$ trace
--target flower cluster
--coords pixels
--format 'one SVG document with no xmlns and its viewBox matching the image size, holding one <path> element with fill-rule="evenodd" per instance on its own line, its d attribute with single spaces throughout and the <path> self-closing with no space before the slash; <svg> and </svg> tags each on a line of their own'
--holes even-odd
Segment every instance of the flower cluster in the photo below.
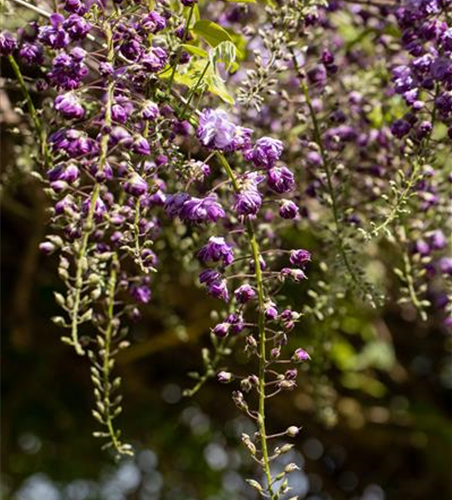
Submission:
<svg viewBox="0 0 452 500">
<path fill-rule="evenodd" d="M 450 216 L 449 186 L 452 179 L 444 166 L 452 133 L 452 29 L 450 21 L 451 0 L 408 0 L 393 6 L 296 0 L 262 10 L 259 5 L 219 6 L 219 24 L 197 17 L 217 10 L 192 0 L 155 3 L 154 10 L 139 2 L 112 7 L 98 1 L 66 0 L 57 13 L 48 13 L 47 22 L 32 22 L 15 35 L 0 33 L 0 54 L 6 56 L 23 92 L 39 145 L 40 177 L 52 202 L 52 230 L 39 247 L 45 254 L 59 253 L 59 273 L 67 292 L 54 294 L 65 314 L 53 320 L 70 332 L 62 340 L 90 359 L 96 402 L 93 414 L 103 429 L 98 433 L 118 454 L 131 452 L 112 423 L 122 409 L 111 372 L 115 355 L 128 345 L 124 323 L 140 318 L 140 308 L 156 298 L 155 277 L 168 255 L 183 262 L 185 271 L 198 275 L 199 282 L 210 297 L 216 322 L 211 329 L 215 356 L 205 356 L 206 374 L 200 375 L 192 394 L 214 373 L 220 382 L 237 384 L 232 400 L 255 423 L 256 435 L 242 435 L 243 444 L 263 470 L 264 481 L 248 481 L 262 497 L 283 499 L 290 489 L 285 476 L 297 469 L 293 463 L 274 478 L 273 462 L 292 447 L 285 443 L 272 447 L 265 420 L 267 400 L 296 387 L 298 371 L 323 356 L 306 341 L 301 345 L 296 336 L 307 312 L 320 321 L 336 312 L 348 294 L 376 308 L 381 296 L 368 274 L 395 274 L 400 280 L 401 304 L 412 303 L 422 316 L 435 305 L 445 313 L 444 325 L 452 324 L 452 296 L 446 284 L 452 274 L 446 230 Z M 251 361 L 237 375 L 220 364 L 231 347 L 243 350 Z M 359 39 L 372 38 L 369 51 L 358 51 L 345 35 L 344 22 L 351 22 Z M 43 99 L 38 113 L 22 71 L 32 71 L 39 75 L 34 88 Z M 375 70 L 367 81 L 360 74 L 383 60 L 392 68 L 391 89 L 385 72 Z M 232 103 L 231 82 L 240 84 L 237 107 L 228 112 L 219 100 Z M 291 301 L 287 292 L 298 285 L 306 292 L 308 304 Z M 394 250 L 396 265 L 377 252 L 380 242 Z M 244 28 L 250 18 L 269 28 L 251 34 Z M 295 438 L 300 427 L 291 426 L 276 437 Z M 389 26 L 397 22 L 402 30 L 400 41 Z M 366 272 L 374 264 L 386 273 Z M 325 279 L 306 280 L 323 272 Z M 245 52 L 257 54 L 255 62 Z M 392 54 L 398 42 L 402 50 Z M 331 15 L 341 8 L 343 16 Z"/>
</svg>

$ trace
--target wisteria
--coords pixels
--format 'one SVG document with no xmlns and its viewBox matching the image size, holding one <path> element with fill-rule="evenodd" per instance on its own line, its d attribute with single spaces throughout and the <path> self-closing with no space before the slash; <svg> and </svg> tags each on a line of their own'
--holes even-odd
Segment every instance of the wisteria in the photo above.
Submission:
<svg viewBox="0 0 452 500">
<path fill-rule="evenodd" d="M 25 11 L 32 21 L 0 34 L 0 51 L 8 76 L 21 90 L 34 144 L 33 172 L 51 202 L 49 232 L 38 248 L 46 255 L 58 255 L 58 273 L 65 290 L 54 293 L 63 314 L 53 318 L 66 344 L 89 360 L 94 398 L 93 415 L 100 428 L 93 433 L 116 455 L 133 454 L 133 449 L 116 425 L 122 411 L 121 380 L 115 373 L 115 357 L 131 344 L 126 331 L 158 294 L 168 253 L 185 264 L 187 272 L 212 301 L 211 348 L 204 352 L 205 373 L 193 373 L 194 385 L 185 392 L 192 397 L 211 379 L 231 386 L 233 403 L 254 425 L 255 433 L 240 438 L 259 470 L 248 483 L 262 498 L 294 500 L 289 477 L 299 466 L 292 462 L 281 471 L 273 466 L 294 447 L 290 442 L 302 429 L 303 421 L 272 433 L 266 410 L 274 398 L 296 387 L 298 370 L 309 370 L 310 362 L 321 366 L 324 353 L 303 335 L 305 321 L 323 322 L 340 310 L 343 297 L 350 296 L 364 307 L 377 308 L 395 296 L 401 306 L 425 321 L 438 321 L 444 330 L 452 325 L 452 259 L 450 255 L 452 102 L 452 4 L 451 0 L 351 1 L 200 2 L 193 0 L 144 2 L 67 0 L 53 4 L 20 0 L 6 0 L 5 12 Z M 357 51 L 344 30 L 348 21 L 361 30 L 371 47 Z M 236 374 L 228 368 L 228 352 L 243 352 L 247 360 Z M 312 234 L 301 249 L 287 233 Z M 388 289 L 389 275 L 396 275 L 399 290 Z M 387 252 L 395 254 L 395 266 L 384 259 Z"/>
</svg>

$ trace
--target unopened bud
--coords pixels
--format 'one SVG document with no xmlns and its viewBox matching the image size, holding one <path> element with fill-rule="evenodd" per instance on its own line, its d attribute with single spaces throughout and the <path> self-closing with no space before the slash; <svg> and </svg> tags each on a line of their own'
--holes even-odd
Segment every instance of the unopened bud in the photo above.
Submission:
<svg viewBox="0 0 452 500">
<path fill-rule="evenodd" d="M 294 426 L 290 426 L 286 431 L 286 434 L 290 437 L 296 437 L 298 434 L 300 429 L 298 427 Z"/>
<path fill-rule="evenodd" d="M 289 474 L 295 471 L 300 470 L 300 468 L 294 463 L 290 463 L 285 466 L 284 471 L 288 474 Z"/>
<path fill-rule="evenodd" d="M 296 385 L 297 384 L 293 381 L 289 380 L 284 380 L 278 383 L 278 387 L 282 389 L 283 390 L 292 390 Z"/>
<path fill-rule="evenodd" d="M 218 373 L 217 377 L 219 382 L 222 383 L 228 383 L 232 381 L 233 379 L 233 374 L 229 372 L 223 371 L 222 371 Z"/>
</svg>

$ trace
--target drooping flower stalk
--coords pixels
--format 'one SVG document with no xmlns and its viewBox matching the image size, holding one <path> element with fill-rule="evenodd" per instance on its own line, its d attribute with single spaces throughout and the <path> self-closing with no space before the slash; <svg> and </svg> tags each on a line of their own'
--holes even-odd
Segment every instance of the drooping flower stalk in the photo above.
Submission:
<svg viewBox="0 0 452 500">
<path fill-rule="evenodd" d="M 100 193 L 100 186 L 99 182 L 95 182 L 89 206 L 88 216 L 85 223 L 79 251 L 76 260 L 76 273 L 73 293 L 74 297 L 74 304 L 71 313 L 71 333 L 73 345 L 78 355 L 84 355 L 85 352 L 80 343 L 78 337 L 78 331 L 80 304 L 83 282 L 83 276 L 87 269 L 87 252 L 90 237 L 94 229 L 94 216 Z M 109 82 L 107 89 L 107 100 L 105 110 L 104 131 L 100 141 L 99 172 L 103 172 L 106 163 L 108 150 L 109 134 L 112 122 L 112 108 L 115 83 L 113 79 Z M 107 39 L 107 59 L 108 63 L 112 64 L 115 58 L 113 43 L 113 35 L 109 23 L 105 22 L 105 32 Z"/>
<path fill-rule="evenodd" d="M 340 220 L 338 203 L 335 188 L 333 182 L 333 178 L 330 161 L 325 150 L 319 125 L 316 114 L 309 93 L 309 88 L 304 80 L 301 85 L 312 122 L 314 139 L 319 149 L 323 167 L 326 177 L 328 194 L 331 201 L 331 206 L 334 222 L 334 233 L 339 253 L 351 280 L 358 288 L 362 290 L 361 281 L 358 277 L 349 259 L 344 240 L 343 235 L 342 225 Z M 365 296 L 373 303 L 373 298 L 369 296 L 367 290 L 363 290 Z M 294 58 L 294 64 L 296 64 L 296 58 Z"/>
<path fill-rule="evenodd" d="M 118 274 L 118 258 L 114 255 L 111 260 L 110 267 L 110 272 L 107 291 L 107 300 L 106 323 L 105 327 L 99 327 L 100 331 L 104 334 L 103 339 L 98 339 L 100 346 L 100 350 L 98 355 L 101 362 L 101 371 L 98 367 L 98 363 L 94 363 L 92 369 L 92 379 L 94 384 L 96 397 L 96 405 L 97 409 L 93 411 L 93 415 L 101 424 L 107 428 L 107 433 L 99 432 L 94 433 L 95 436 L 103 438 L 109 437 L 106 447 L 112 446 L 116 454 L 121 455 L 134 455 L 130 445 L 120 441 L 120 431 L 116 430 L 114 426 L 113 421 L 121 411 L 120 403 L 121 398 L 117 396 L 112 401 L 112 397 L 120 384 L 120 377 L 111 381 L 111 371 L 114 364 L 112 344 L 113 337 L 118 335 L 119 323 L 115 313 L 115 302 Z M 90 356 L 95 360 L 95 354 L 90 350 Z"/>
<path fill-rule="evenodd" d="M 265 315 L 265 299 L 261 266 L 261 256 L 258 243 L 253 225 L 250 219 L 246 218 L 246 230 L 248 237 L 250 249 L 253 258 L 256 284 L 258 295 L 258 325 L 259 359 L 258 376 L 259 382 L 258 395 L 259 399 L 258 406 L 258 415 L 257 419 L 262 451 L 262 455 L 263 467 L 267 482 L 267 490 L 271 499 L 275 498 L 272 486 L 273 481 L 270 466 L 269 456 L 267 446 L 267 436 L 265 420 L 266 380 L 267 355 L 266 350 Z M 235 177 L 234 173 L 225 156 L 221 153 L 216 153 L 229 178 L 235 192 L 240 195 L 240 188 Z"/>
</svg>

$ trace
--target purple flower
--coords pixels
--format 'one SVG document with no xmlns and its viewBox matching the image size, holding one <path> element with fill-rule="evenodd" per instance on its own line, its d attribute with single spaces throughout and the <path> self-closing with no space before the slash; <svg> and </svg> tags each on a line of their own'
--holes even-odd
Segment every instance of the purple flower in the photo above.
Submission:
<svg viewBox="0 0 452 500">
<path fill-rule="evenodd" d="M 83 15 L 87 12 L 87 8 L 83 0 L 66 0 L 64 5 L 64 9 L 68 12 L 75 13 L 79 15 Z"/>
<path fill-rule="evenodd" d="M 49 142 L 54 152 L 59 152 L 64 151 L 72 158 L 97 152 L 98 146 L 96 142 L 91 139 L 83 132 L 73 129 L 63 129 L 56 132 L 49 137 Z"/>
<path fill-rule="evenodd" d="M 234 147 L 233 143 L 236 136 L 236 126 L 229 121 L 227 113 L 222 110 L 204 109 L 200 116 L 197 131 L 198 138 L 204 146 L 225 151 L 231 151 Z"/>
<path fill-rule="evenodd" d="M 37 44 L 28 42 L 24 42 L 19 50 L 19 56 L 26 61 L 26 63 L 30 65 L 37 64 L 41 64 L 43 60 L 43 51 L 42 46 Z"/>
<path fill-rule="evenodd" d="M 123 57 L 130 61 L 138 61 L 141 57 L 143 53 L 142 45 L 139 40 L 134 38 L 128 40 L 121 44 L 119 51 Z"/>
<path fill-rule="evenodd" d="M 50 17 L 51 26 L 43 26 L 39 27 L 38 35 L 38 39 L 43 43 L 54 49 L 60 49 L 65 47 L 69 44 L 70 40 L 69 34 L 63 29 L 62 24 L 65 18 L 59 14 L 52 14 Z"/>
<path fill-rule="evenodd" d="M 244 177 L 241 182 L 241 189 L 240 193 L 236 194 L 234 208 L 238 215 L 256 215 L 262 204 L 262 196 L 258 189 L 258 184 L 265 178 L 261 175 L 256 173 L 251 173 Z"/>
<path fill-rule="evenodd" d="M 256 215 L 260 208 L 262 204 L 262 196 L 257 189 L 248 189 L 250 190 L 243 191 L 236 195 L 235 203 L 234 208 L 238 215 Z"/>
<path fill-rule="evenodd" d="M 296 368 L 291 368 L 293 369 L 286 370 L 286 371 L 284 375 L 286 380 L 296 380 L 298 373 L 298 372 Z M 295 429 L 297 429 L 296 427 Z"/>
<path fill-rule="evenodd" d="M 177 193 L 173 195 L 168 195 L 164 205 L 164 209 L 168 216 L 172 218 L 179 217 L 184 203 L 191 198 L 188 193 Z"/>
<path fill-rule="evenodd" d="M 441 230 L 435 230 L 430 237 L 430 244 L 433 249 L 438 250 L 444 249 L 447 245 L 447 239 L 444 234 Z"/>
<path fill-rule="evenodd" d="M 391 131 L 394 136 L 400 139 L 409 133 L 412 127 L 412 126 L 408 121 L 401 119 L 399 119 L 394 122 L 391 126 Z"/>
<path fill-rule="evenodd" d="M 207 290 L 209 294 L 215 298 L 221 299 L 226 303 L 229 299 L 229 293 L 227 288 L 227 284 L 226 280 L 222 279 L 224 280 L 213 282 L 207 285 Z"/>
<path fill-rule="evenodd" d="M 281 200 L 280 205 L 279 214 L 282 218 L 287 219 L 294 219 L 299 214 L 299 210 L 297 206 L 293 201 L 289 200 Z"/>
<path fill-rule="evenodd" d="M 341 126 L 331 128 L 326 132 L 325 137 L 325 143 L 329 149 L 333 150 L 337 150 L 341 147 L 342 143 L 351 142 L 357 139 L 358 135 L 356 131 L 353 127 L 346 125 L 339 125 Z"/>
<path fill-rule="evenodd" d="M 131 146 L 134 153 L 146 156 L 150 154 L 150 146 L 148 140 L 144 137 L 140 135 L 136 135 Z"/>
<path fill-rule="evenodd" d="M 325 66 L 321 64 L 315 66 L 307 72 L 307 77 L 310 83 L 314 86 L 318 87 L 322 87 L 326 84 L 327 76 L 327 72 Z"/>
<path fill-rule="evenodd" d="M 233 379 L 233 374 L 229 372 L 223 371 L 222 371 L 217 374 L 217 378 L 220 383 L 228 383 L 232 381 Z"/>
<path fill-rule="evenodd" d="M 145 54 L 142 56 L 141 63 L 144 69 L 148 71 L 153 73 L 161 71 L 167 63 L 168 57 L 167 52 L 163 48 L 159 47 L 153 47 Z"/>
<path fill-rule="evenodd" d="M 200 273 L 199 278 L 200 283 L 206 285 L 207 290 L 209 294 L 216 298 L 219 298 L 227 302 L 229 298 L 229 295 L 226 281 L 219 272 L 211 269 L 206 269 Z"/>
<path fill-rule="evenodd" d="M 103 76 L 109 76 L 113 75 L 114 71 L 114 67 L 109 63 L 104 61 L 99 64 L 99 73 Z"/>
<path fill-rule="evenodd" d="M 73 90 L 79 87 L 83 78 L 87 75 L 88 71 L 83 61 L 86 54 L 84 50 L 79 48 L 74 48 L 70 54 L 62 53 L 55 57 L 53 61 L 52 69 L 48 74 L 49 80 L 54 86 L 63 88 L 65 91 Z"/>
<path fill-rule="evenodd" d="M 228 322 L 231 326 L 231 333 L 234 334 L 238 334 L 243 330 L 245 325 L 244 324 L 243 316 L 233 313 L 226 318 L 226 322 Z"/>
<path fill-rule="evenodd" d="M 245 152 L 245 158 L 250 161 L 253 161 L 256 167 L 271 168 L 281 156 L 283 149 L 283 145 L 282 141 L 268 137 L 263 137 L 257 140 L 253 148 Z"/>
<path fill-rule="evenodd" d="M 133 285 L 130 289 L 130 295 L 139 303 L 145 304 L 149 302 L 151 299 L 151 294 L 152 296 L 151 289 L 146 285 Z"/>
<path fill-rule="evenodd" d="M 47 172 L 47 176 L 50 182 L 53 183 L 57 181 L 64 181 L 70 184 L 76 181 L 79 177 L 79 170 L 77 166 L 71 163 L 60 163 L 52 169 Z"/>
<path fill-rule="evenodd" d="M 85 19 L 76 14 L 71 14 L 63 23 L 63 28 L 69 35 L 72 40 L 81 40 L 85 38 L 90 30 L 91 26 Z"/>
<path fill-rule="evenodd" d="M 413 248 L 414 252 L 424 256 L 429 255 L 431 251 L 430 247 L 426 241 L 422 239 L 416 241 Z"/>
<path fill-rule="evenodd" d="M 95 202 L 94 207 L 93 213 L 96 220 L 100 221 L 103 217 L 106 212 L 106 208 L 105 204 L 101 198 L 97 198 Z M 92 210 L 91 203 L 92 205 L 92 199 L 90 198 L 86 198 L 83 203 L 82 206 L 83 211 L 86 215 L 89 214 L 90 210 Z"/>
<path fill-rule="evenodd" d="M 307 262 L 311 261 L 311 255 L 309 251 L 302 249 L 298 249 L 296 250 L 292 250 L 290 254 L 290 263 L 295 266 L 301 267 L 303 268 Z"/>
<path fill-rule="evenodd" d="M 170 211 L 174 212 L 177 211 L 177 215 L 184 221 L 191 222 L 198 224 L 206 222 L 216 222 L 221 218 L 225 217 L 225 212 L 217 200 L 215 195 L 211 194 L 205 198 L 185 197 L 185 200 L 179 195 L 176 201 L 169 199 L 166 205 L 170 207 Z"/>
<path fill-rule="evenodd" d="M 208 285 L 216 281 L 219 281 L 222 277 L 220 273 L 219 272 L 212 269 L 206 269 L 201 272 L 199 276 L 199 280 L 201 284 L 204 284 Z"/>
<path fill-rule="evenodd" d="M 310 151 L 307 155 L 306 159 L 307 163 L 311 166 L 317 167 L 322 165 L 322 159 L 321 155 L 317 152 L 313 151 Z"/>
<path fill-rule="evenodd" d="M 210 175 L 211 171 L 210 166 L 207 164 L 201 161 L 191 160 L 189 163 L 190 170 L 191 176 L 194 179 L 202 181 L 207 177 Z"/>
<path fill-rule="evenodd" d="M 71 195 L 67 195 L 55 204 L 55 211 L 56 215 L 60 215 L 64 213 L 66 213 L 70 215 L 72 215 L 78 211 L 78 208 Z"/>
<path fill-rule="evenodd" d="M 234 294 L 236 299 L 240 304 L 244 304 L 255 298 L 256 294 L 255 290 L 248 284 L 244 284 L 239 287 L 239 288 L 235 290 Z"/>
<path fill-rule="evenodd" d="M 176 120 L 178 121 L 173 122 L 173 127 L 174 133 L 184 136 L 188 136 L 189 135 L 191 130 L 191 126 L 189 122 L 186 120 L 181 120 L 183 121 Z"/>
<path fill-rule="evenodd" d="M 65 118 L 72 119 L 80 119 L 84 117 L 85 111 L 78 98 L 74 94 L 70 93 L 65 93 L 67 94 L 60 95 L 56 97 L 54 104 L 55 109 L 61 113 Z"/>
<path fill-rule="evenodd" d="M 274 167 L 268 170 L 267 175 L 267 183 L 270 188 L 274 191 L 281 194 L 289 191 L 293 189 L 295 183 L 293 174 L 287 167 L 283 166 L 281 167 Z"/>
<path fill-rule="evenodd" d="M 46 241 L 39 244 L 39 250 L 45 254 L 48 255 L 52 254 L 56 249 L 56 247 L 53 243 L 49 241 Z"/>
<path fill-rule="evenodd" d="M 109 139 L 109 144 L 112 146 L 119 144 L 121 144 L 127 147 L 131 146 L 133 140 L 131 134 L 124 128 L 120 126 L 117 126 L 112 128 Z"/>
<path fill-rule="evenodd" d="M 278 311 L 275 304 L 273 302 L 269 302 L 265 307 L 265 312 L 264 310 L 265 318 L 269 321 L 273 321 L 277 319 L 278 317 Z"/>
<path fill-rule="evenodd" d="M 421 139 L 428 136 L 431 132 L 433 128 L 432 123 L 429 121 L 425 120 L 421 122 L 417 128 L 417 135 L 419 139 Z"/>
<path fill-rule="evenodd" d="M 335 58 L 333 54 L 328 49 L 324 49 L 322 53 L 321 58 L 322 63 L 326 66 L 330 66 L 330 65 L 334 64 Z"/>
<path fill-rule="evenodd" d="M 228 323 L 224 322 L 216 325 L 212 330 L 213 333 L 219 338 L 223 338 L 227 336 L 231 325 Z"/>
<path fill-rule="evenodd" d="M 291 278 L 294 282 L 298 283 L 302 281 L 307 278 L 304 272 L 300 269 L 294 269 L 285 267 L 281 270 L 280 275 L 283 280 L 286 276 L 287 277 Z"/>
<path fill-rule="evenodd" d="M 158 105 L 151 101 L 146 101 L 143 106 L 142 111 L 142 115 L 144 119 L 149 120 L 155 120 L 159 115 L 160 114 Z"/>
<path fill-rule="evenodd" d="M 142 20 L 140 24 L 143 29 L 150 33 L 154 34 L 166 28 L 166 19 L 157 12 L 153 11 L 146 16 Z"/>
<path fill-rule="evenodd" d="M 16 39 L 12 36 L 12 34 L 6 31 L 0 33 L 0 55 L 1 55 L 5 56 L 10 55 L 15 51 L 17 47 L 17 43 Z"/>
<path fill-rule="evenodd" d="M 198 3 L 198 0 L 181 0 L 181 2 L 184 6 L 191 7 L 193 5 Z"/>
<path fill-rule="evenodd" d="M 231 143 L 231 149 L 235 151 L 246 149 L 249 149 L 251 146 L 251 141 L 252 129 L 239 126 L 236 126 L 235 129 L 234 137 Z"/>
<path fill-rule="evenodd" d="M 133 173 L 124 185 L 124 190 L 133 196 L 139 197 L 146 193 L 148 189 L 148 185 L 146 181 L 142 177 L 136 173 Z"/>
<path fill-rule="evenodd" d="M 304 349 L 300 348 L 299 348 L 295 350 L 295 351 L 292 358 L 294 362 L 303 362 L 311 359 L 309 355 Z"/>
<path fill-rule="evenodd" d="M 208 242 L 198 253 L 198 257 L 203 263 L 216 262 L 222 260 L 224 265 L 226 266 L 231 264 L 233 260 L 233 252 L 232 247 L 225 242 L 224 238 L 220 237 L 210 237 Z"/>
<path fill-rule="evenodd" d="M 445 274 L 452 276 L 452 258 L 450 257 L 444 257 L 439 260 L 439 268 L 442 273 Z"/>
</svg>

